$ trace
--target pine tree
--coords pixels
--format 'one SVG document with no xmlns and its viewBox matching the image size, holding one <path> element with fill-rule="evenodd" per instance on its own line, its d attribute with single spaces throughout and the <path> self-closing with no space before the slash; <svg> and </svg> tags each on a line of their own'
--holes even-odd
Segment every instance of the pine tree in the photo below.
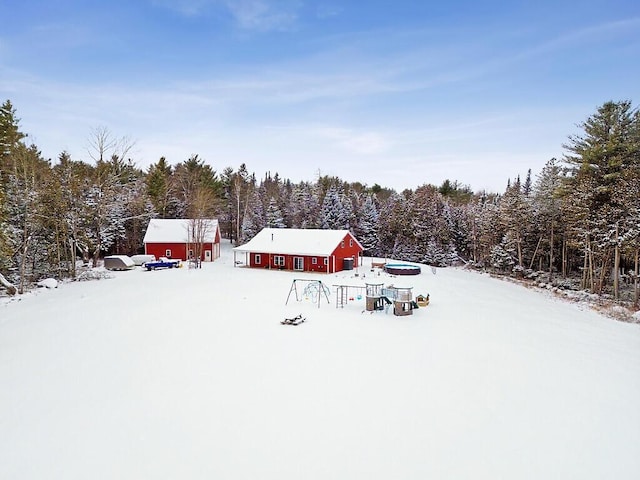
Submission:
<svg viewBox="0 0 640 480">
<path fill-rule="evenodd" d="M 491 249 L 491 266 L 501 271 L 509 271 L 513 266 L 517 264 L 517 239 L 513 238 L 509 233 L 504 236 L 502 240 L 498 245 L 494 245 Z"/>
<path fill-rule="evenodd" d="M 43 220 L 48 217 L 47 206 L 42 200 L 43 186 L 47 182 L 46 177 L 48 173 L 48 162 L 42 159 L 37 147 L 33 146 L 27 147 L 21 143 L 14 147 L 11 155 L 12 171 L 8 173 L 7 193 L 8 207 L 8 233 L 12 259 L 14 260 L 18 278 L 18 292 L 23 293 L 28 283 L 35 279 L 33 266 L 37 264 L 37 257 L 48 248 L 43 244 L 45 236 L 43 229 Z"/>
<path fill-rule="evenodd" d="M 337 188 L 333 185 L 328 189 L 324 198 L 320 212 L 319 224 L 322 229 L 331 229 L 338 230 L 350 228 L 350 218 L 352 211 L 350 204 L 345 205 Z"/>
<path fill-rule="evenodd" d="M 354 233 L 364 248 L 364 255 L 378 255 L 378 239 L 379 215 L 373 194 L 367 194 L 361 208 L 358 211 L 357 223 L 354 229 Z"/>
<path fill-rule="evenodd" d="M 286 227 L 282 213 L 280 210 L 274 197 L 271 197 L 265 213 L 265 226 L 269 228 L 286 228 Z"/>
<path fill-rule="evenodd" d="M 176 212 L 176 207 L 178 202 L 174 195 L 172 177 L 173 172 L 172 168 L 167 162 L 165 157 L 161 157 L 157 163 L 149 166 L 145 179 L 147 189 L 147 193 L 156 211 L 160 218 L 175 218 Z"/>
<path fill-rule="evenodd" d="M 5 197 L 2 182 L 0 182 L 0 274 L 7 269 L 10 265 L 9 257 L 10 253 L 8 234 L 7 229 L 8 228 L 7 221 L 7 215 Z"/>
<path fill-rule="evenodd" d="M 243 218 L 241 242 L 245 243 L 250 240 L 265 227 L 265 217 L 263 208 L 258 189 L 255 189 L 251 195 L 250 199 L 249 199 L 247 211 Z"/>
<path fill-rule="evenodd" d="M 20 131 L 19 120 L 16 116 L 16 111 L 11 102 L 7 99 L 0 107 L 0 182 L 2 181 L 2 177 L 7 175 L 13 168 L 12 164 L 13 162 L 12 158 L 18 147 L 22 145 L 26 135 Z"/>
<path fill-rule="evenodd" d="M 585 273 L 582 285 L 588 284 L 593 292 L 602 293 L 610 272 L 619 255 L 620 228 L 624 223 L 626 206 L 619 201 L 619 194 L 626 170 L 636 171 L 640 166 L 640 116 L 637 110 L 633 110 L 630 101 L 605 103 L 581 125 L 583 134 L 569 136 L 569 142 L 564 146 L 568 153 L 564 157 L 568 173 L 564 180 L 565 201 L 570 207 L 568 218 L 572 231 L 577 234 L 583 247 Z M 618 282 L 618 268 L 613 268 L 616 287 Z"/>
<path fill-rule="evenodd" d="M 547 251 L 549 278 L 550 283 L 553 279 L 556 257 L 555 253 L 557 240 L 561 237 L 558 234 L 561 227 L 562 206 L 559 196 L 561 194 L 562 178 L 562 171 L 555 158 L 551 158 L 545 165 L 537 178 L 533 193 L 533 217 L 538 228 L 540 241 L 544 239 L 548 249 Z M 531 261 L 530 268 L 535 260 L 535 251 L 534 256 Z"/>
<path fill-rule="evenodd" d="M 526 227 L 531 216 L 531 209 L 528 200 L 523 191 L 519 176 L 512 186 L 508 186 L 506 191 L 500 202 L 500 220 L 504 231 L 508 233 L 515 243 L 517 254 L 517 263 L 520 268 L 524 268 L 524 247 L 526 239 Z"/>
</svg>

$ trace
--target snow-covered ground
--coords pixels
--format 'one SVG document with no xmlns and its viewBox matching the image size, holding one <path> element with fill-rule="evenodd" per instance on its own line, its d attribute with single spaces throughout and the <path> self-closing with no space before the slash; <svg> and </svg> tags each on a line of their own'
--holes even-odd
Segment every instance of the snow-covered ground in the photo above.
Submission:
<svg viewBox="0 0 640 480">
<path fill-rule="evenodd" d="M 359 284 L 373 278 L 370 268 L 328 276 L 235 268 L 228 247 L 220 260 L 195 271 L 187 268 L 148 272 L 141 269 L 113 273 L 114 278 L 88 282 L 66 283 L 0 306 L 0 479 L 423 479 L 640 479 L 640 326 L 606 319 L 586 307 L 482 275 L 455 269 L 424 270 L 418 277 L 374 277 L 377 282 L 414 287 L 413 294 L 430 293 L 431 304 L 403 318 L 382 312 L 364 313 L 364 300 L 356 300 L 337 310 L 332 286 L 331 304 L 286 300 L 294 278 L 320 279 L 327 284 Z M 302 313 L 308 320 L 299 326 L 282 326 L 280 320 Z"/>
</svg>

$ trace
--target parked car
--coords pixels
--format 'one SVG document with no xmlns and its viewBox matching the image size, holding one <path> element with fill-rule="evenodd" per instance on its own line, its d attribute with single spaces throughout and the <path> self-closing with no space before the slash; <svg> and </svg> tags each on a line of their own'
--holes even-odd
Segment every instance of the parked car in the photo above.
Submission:
<svg viewBox="0 0 640 480">
<path fill-rule="evenodd" d="M 177 268 L 181 267 L 181 261 L 178 259 L 169 259 L 161 256 L 159 260 L 149 262 L 145 262 L 144 266 L 148 271 L 165 268 Z"/>
</svg>

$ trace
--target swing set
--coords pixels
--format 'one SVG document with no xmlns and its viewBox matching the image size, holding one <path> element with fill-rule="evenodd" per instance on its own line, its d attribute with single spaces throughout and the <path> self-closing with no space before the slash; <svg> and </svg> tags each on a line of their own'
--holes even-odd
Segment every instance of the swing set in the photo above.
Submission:
<svg viewBox="0 0 640 480">
<path fill-rule="evenodd" d="M 295 292 L 296 301 L 300 301 L 303 299 L 308 299 L 315 303 L 320 307 L 321 299 L 323 294 L 329 304 L 330 302 L 329 296 L 330 294 L 330 289 L 319 280 L 298 279 L 294 279 L 291 286 L 285 305 L 287 305 L 292 292 Z"/>
</svg>

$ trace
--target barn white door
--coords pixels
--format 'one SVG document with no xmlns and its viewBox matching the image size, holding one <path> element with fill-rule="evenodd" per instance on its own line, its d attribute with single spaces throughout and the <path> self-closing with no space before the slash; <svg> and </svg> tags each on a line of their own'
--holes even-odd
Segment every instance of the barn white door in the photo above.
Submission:
<svg viewBox="0 0 640 480">
<path fill-rule="evenodd" d="M 212 261 L 212 254 L 211 250 L 205 250 L 204 255 L 205 253 L 205 257 L 204 260 L 208 262 Z"/>
</svg>

